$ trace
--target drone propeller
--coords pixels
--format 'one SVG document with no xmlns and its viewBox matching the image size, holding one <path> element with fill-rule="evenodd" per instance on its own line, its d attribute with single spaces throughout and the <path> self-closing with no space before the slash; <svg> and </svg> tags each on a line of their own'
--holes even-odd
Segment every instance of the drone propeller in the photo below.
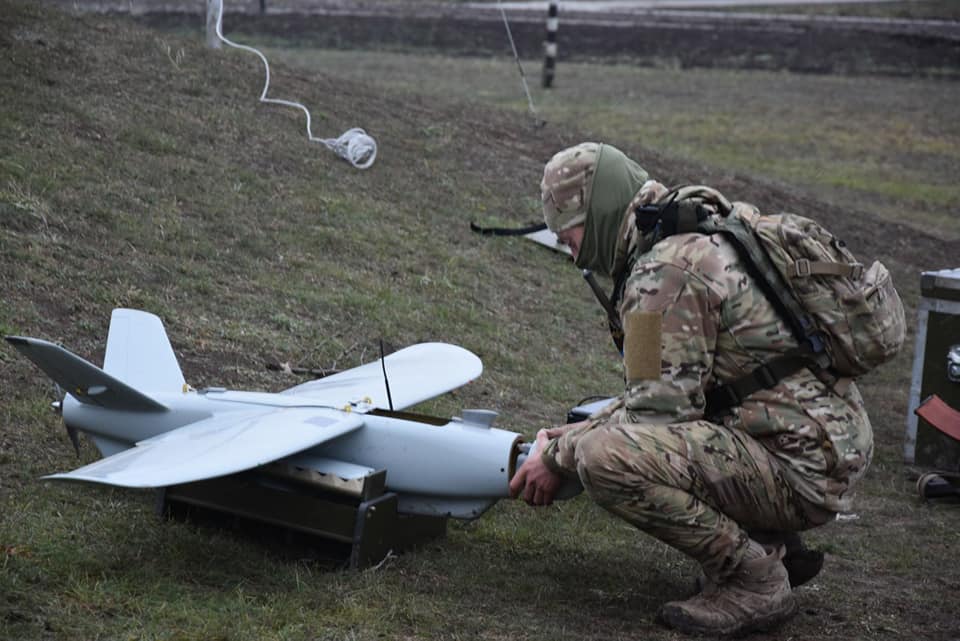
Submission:
<svg viewBox="0 0 960 641">
<path fill-rule="evenodd" d="M 63 400 L 65 397 L 65 393 L 63 389 L 58 383 L 53 382 L 53 393 L 56 400 L 51 403 L 51 409 L 56 413 L 62 415 L 63 407 Z M 79 432 L 71 426 L 65 423 L 65 430 L 74 448 L 77 458 L 80 458 L 80 447 Z"/>
</svg>

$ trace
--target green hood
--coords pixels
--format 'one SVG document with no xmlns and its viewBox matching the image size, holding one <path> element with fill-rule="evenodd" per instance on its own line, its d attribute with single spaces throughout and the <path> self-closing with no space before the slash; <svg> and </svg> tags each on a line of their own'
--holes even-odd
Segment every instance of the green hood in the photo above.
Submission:
<svg viewBox="0 0 960 641">
<path fill-rule="evenodd" d="M 587 208 L 583 241 L 576 261 L 577 267 L 608 275 L 613 275 L 618 232 L 626 209 L 648 177 L 647 171 L 612 145 L 602 144 L 600 148 L 589 201 Z"/>
</svg>

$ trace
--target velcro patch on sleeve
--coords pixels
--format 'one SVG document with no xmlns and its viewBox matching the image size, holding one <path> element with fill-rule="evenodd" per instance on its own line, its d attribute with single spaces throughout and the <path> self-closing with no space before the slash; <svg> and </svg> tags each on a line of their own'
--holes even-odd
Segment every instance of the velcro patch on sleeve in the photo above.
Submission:
<svg viewBox="0 0 960 641">
<path fill-rule="evenodd" d="M 631 311 L 626 314 L 624 320 L 624 364 L 627 381 L 638 380 L 659 380 L 661 373 L 661 348 L 662 316 L 660 312 L 640 311 Z"/>
</svg>

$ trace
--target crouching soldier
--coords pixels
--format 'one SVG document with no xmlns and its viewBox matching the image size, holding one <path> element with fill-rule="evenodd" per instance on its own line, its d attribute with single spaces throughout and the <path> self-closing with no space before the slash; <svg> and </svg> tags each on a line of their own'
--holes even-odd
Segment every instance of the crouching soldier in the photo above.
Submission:
<svg viewBox="0 0 960 641">
<path fill-rule="evenodd" d="M 703 570 L 701 591 L 690 599 L 663 604 L 659 616 L 664 623 L 686 633 L 726 635 L 773 628 L 797 610 L 783 556 L 790 550 L 799 583 L 818 573 L 823 556 L 801 548 L 797 532 L 825 524 L 850 507 L 850 489 L 863 475 L 872 457 L 872 431 L 857 385 L 822 368 L 804 366 L 773 372 L 774 379 L 734 389 L 733 401 L 720 409 L 715 404 L 717 388 L 755 374 L 759 367 L 799 348 L 789 324 L 769 299 L 725 234 L 672 233 L 637 223 L 643 205 L 661 201 L 668 190 L 648 178 L 640 166 L 611 145 L 585 143 L 558 153 L 546 165 L 541 187 L 545 222 L 569 247 L 578 267 L 610 275 L 617 285 L 614 298 L 622 326 L 625 391 L 614 403 L 585 422 L 539 432 L 538 455 L 528 459 L 511 481 L 511 493 L 535 505 L 550 504 L 564 477 L 578 477 L 591 498 L 605 509 L 696 560 Z M 708 204 L 697 211 L 708 217 L 716 213 Z"/>
</svg>

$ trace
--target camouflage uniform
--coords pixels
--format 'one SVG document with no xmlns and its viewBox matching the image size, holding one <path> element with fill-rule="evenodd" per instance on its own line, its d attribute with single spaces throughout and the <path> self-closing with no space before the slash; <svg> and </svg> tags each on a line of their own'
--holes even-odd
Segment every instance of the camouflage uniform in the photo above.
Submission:
<svg viewBox="0 0 960 641">
<path fill-rule="evenodd" d="M 736 251 L 721 235 L 683 234 L 666 238 L 638 257 L 630 269 L 619 311 L 626 334 L 625 356 L 626 386 L 624 396 L 582 426 L 552 440 L 541 455 L 547 466 L 565 475 L 578 475 L 589 494 L 601 506 L 700 562 L 707 576 L 721 581 L 738 566 L 750 541 L 745 530 L 799 531 L 825 523 L 849 507 L 851 486 L 862 476 L 872 456 L 872 431 L 858 389 L 851 380 L 821 380 L 805 369 L 750 397 L 719 424 L 704 420 L 705 390 L 747 374 L 763 362 L 796 346 L 791 333 L 748 273 Z"/>
</svg>

